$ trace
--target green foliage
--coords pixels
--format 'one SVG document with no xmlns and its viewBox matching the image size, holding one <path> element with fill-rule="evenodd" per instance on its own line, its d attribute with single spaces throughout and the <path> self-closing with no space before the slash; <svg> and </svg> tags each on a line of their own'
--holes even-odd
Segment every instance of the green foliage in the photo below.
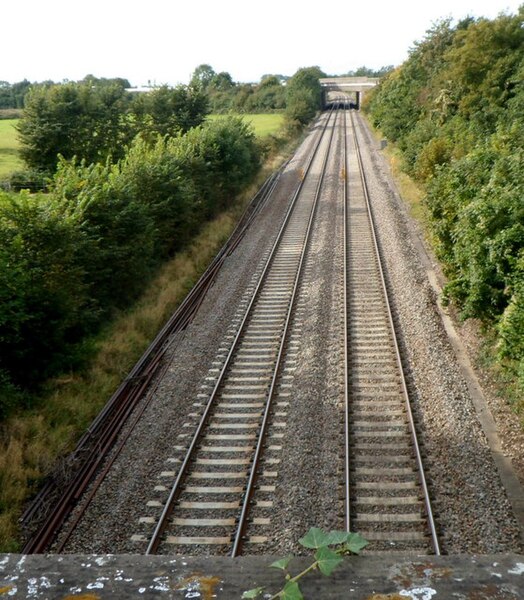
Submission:
<svg viewBox="0 0 524 600">
<path fill-rule="evenodd" d="M 464 317 L 479 318 L 498 333 L 498 349 L 500 358 L 508 368 L 521 375 L 524 371 L 524 346 L 523 306 L 524 272 L 522 266 L 524 246 L 524 11 L 522 6 L 516 15 L 503 14 L 493 20 L 469 18 L 452 27 L 450 21 L 444 21 L 431 30 L 423 41 L 415 46 L 406 62 L 384 80 L 372 94 L 367 105 L 372 121 L 403 150 L 406 170 L 426 186 L 426 203 L 435 248 L 449 278 L 444 298 L 458 302 Z"/>
<path fill-rule="evenodd" d="M 261 80 L 260 84 L 252 88 L 252 94 L 244 100 L 242 108 L 244 112 L 271 112 L 277 110 L 283 110 L 286 105 L 286 92 L 281 80 L 276 76 L 270 75 L 265 77 Z"/>
<path fill-rule="evenodd" d="M 152 268 L 154 253 L 154 225 L 153 218 L 143 200 L 132 196 L 122 189 L 120 177 L 120 166 L 94 164 L 86 165 L 61 161 L 52 189 L 53 196 L 58 199 L 63 213 L 77 222 L 86 242 L 80 252 L 96 311 L 104 316 L 115 307 L 121 307 L 136 297 Z"/>
<path fill-rule="evenodd" d="M 65 218 L 56 204 L 28 194 L 13 197 L 5 195 L 0 195 L 0 372 L 4 373 L 4 385 L 7 374 L 12 384 L 19 386 L 30 386 L 53 370 L 54 366 L 67 355 L 70 344 L 74 342 L 87 305 L 86 287 L 83 268 L 78 256 L 78 248 L 83 248 L 83 233 L 76 228 L 73 218 Z"/>
<path fill-rule="evenodd" d="M 44 172 L 32 169 L 23 169 L 21 170 L 15 170 L 11 172 L 6 180 L 7 186 L 11 191 L 16 191 L 27 190 L 33 192 L 40 192 L 45 190 L 49 181 L 49 176 Z"/>
<path fill-rule="evenodd" d="M 147 94 L 141 94 L 135 100 L 132 110 L 137 129 L 146 137 L 151 140 L 155 139 L 157 135 L 166 136 L 175 136 L 201 124 L 204 120 L 209 111 L 207 97 L 199 87 L 190 87 L 179 85 L 174 88 L 163 86 Z"/>
<path fill-rule="evenodd" d="M 134 133 L 123 118 L 129 98 L 122 87 L 117 85 L 94 87 L 87 83 L 81 84 L 70 83 L 59 85 L 32 87 L 26 96 L 24 114 L 18 125 L 22 157 L 31 169 L 53 172 L 58 162 L 58 154 L 68 159 L 75 157 L 91 162 L 103 161 L 110 156 L 117 158 L 123 155 L 125 144 L 129 142 Z"/>
<path fill-rule="evenodd" d="M 0 395 L 19 388 L 33 388 L 44 378 L 75 365 L 78 355 L 76 351 L 87 335 L 95 331 L 116 308 L 125 308 L 137 296 L 160 262 L 188 243 L 204 222 L 230 203 L 235 195 L 252 179 L 259 166 L 259 151 L 253 131 L 238 118 L 229 118 L 191 129 L 187 134 L 169 138 L 158 137 L 153 145 L 138 137 L 120 162 L 89 163 L 61 158 L 48 195 L 0 195 Z"/>
<path fill-rule="evenodd" d="M 388 65 L 382 67 L 378 69 L 374 69 L 364 66 L 362 66 L 354 70 L 348 71 L 347 76 L 356 77 L 376 77 L 380 78 L 383 77 L 394 70 L 394 65 Z"/>
<path fill-rule="evenodd" d="M 190 85 L 194 87 L 199 87 L 204 90 L 207 90 L 210 86 L 212 81 L 216 74 L 213 68 L 208 64 L 200 64 L 194 71 L 192 77 L 190 81 Z"/>
<path fill-rule="evenodd" d="M 273 562 L 270 567 L 284 571 L 286 582 L 283 588 L 274 595 L 264 594 L 265 587 L 257 587 L 244 592 L 241 598 L 248 599 L 258 598 L 263 595 L 270 600 L 300 600 L 304 598 L 298 582 L 306 575 L 313 571 L 318 570 L 325 576 L 330 576 L 335 569 L 343 562 L 345 556 L 359 553 L 368 543 L 360 534 L 339 530 L 326 532 L 318 528 L 311 528 L 308 533 L 298 541 L 304 548 L 315 550 L 314 561 L 305 569 L 293 577 L 287 569 L 293 557 L 286 557 Z"/>
<path fill-rule="evenodd" d="M 57 166 L 59 155 L 71 161 L 74 157 L 87 163 L 103 163 L 109 158 L 114 161 L 124 156 L 126 149 L 138 133 L 153 144 L 158 136 L 176 136 L 202 123 L 208 112 L 207 96 L 198 88 L 180 85 L 174 88 L 164 86 L 149 93 L 133 97 L 124 88 L 126 80 L 100 80 L 88 75 L 84 82 L 32 87 L 26 97 L 25 111 L 18 125 L 22 156 L 30 169 L 52 174 Z"/>
<path fill-rule="evenodd" d="M 322 95 L 322 91 L 319 79 L 326 76 L 318 67 L 300 68 L 287 83 L 286 88 L 286 119 L 290 125 L 296 124 L 300 126 L 307 124 L 321 107 Z"/>
<path fill-rule="evenodd" d="M 195 192 L 197 197 L 203 201 L 199 208 L 207 215 L 227 205 L 230 199 L 253 177 L 260 163 L 260 153 L 253 130 L 238 117 L 229 117 L 223 119 L 210 121 L 201 127 L 193 129 L 179 139 L 178 150 L 185 166 L 185 176 L 190 177 L 196 174 L 195 181 Z"/>
<path fill-rule="evenodd" d="M 303 124 L 308 122 L 320 107 L 321 99 L 321 91 L 318 79 L 324 75 L 318 67 L 313 67 L 299 70 L 292 78 L 287 78 L 281 75 L 264 75 L 258 84 L 234 82 L 230 74 L 226 72 L 216 73 L 210 65 L 204 64 L 196 67 L 189 85 L 206 93 L 212 114 L 221 114 L 233 111 L 240 113 L 265 113 L 285 110 L 290 101 L 292 106 L 292 123 Z M 300 103 L 299 97 L 306 99 Z"/>
<path fill-rule="evenodd" d="M 13 84 L 5 81 L 0 81 L 0 109 L 19 109 L 24 107 L 24 98 L 31 85 L 28 80 L 24 80 Z"/>
<path fill-rule="evenodd" d="M 521 252 L 516 271 L 516 275 L 512 276 L 515 282 L 508 291 L 510 298 L 500 319 L 498 325 L 498 330 L 500 338 L 499 345 L 499 351 L 502 357 L 512 359 L 520 362 L 517 368 L 521 371 L 524 358 L 524 256 Z"/>
</svg>

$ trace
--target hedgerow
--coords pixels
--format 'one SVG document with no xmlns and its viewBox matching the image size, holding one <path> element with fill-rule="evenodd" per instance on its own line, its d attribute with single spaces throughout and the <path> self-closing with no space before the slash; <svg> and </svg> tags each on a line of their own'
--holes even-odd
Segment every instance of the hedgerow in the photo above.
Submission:
<svg viewBox="0 0 524 600">
<path fill-rule="evenodd" d="M 230 118 L 199 126 L 175 137 L 157 138 L 153 144 L 137 137 L 120 161 L 91 164 L 61 158 L 47 194 L 32 195 L 27 192 L 0 195 L 0 412 L 10 409 L 16 394 L 35 387 L 46 377 L 76 366 L 83 357 L 82 344 L 116 309 L 126 307 L 134 300 L 160 263 L 189 241 L 204 221 L 216 214 L 251 180 L 259 167 L 260 157 L 254 134 L 240 119 Z"/>
<path fill-rule="evenodd" d="M 495 333 L 497 354 L 503 365 L 516 374 L 522 392 L 524 388 L 524 29 L 524 6 L 515 15 L 503 14 L 492 20 L 467 18 L 453 27 L 450 20 L 443 21 L 432 28 L 423 41 L 415 45 L 407 61 L 383 80 L 370 98 L 366 108 L 372 120 L 403 152 L 406 171 L 425 186 L 430 228 L 435 246 L 449 279 L 445 292 L 447 298 L 456 302 L 465 318 L 478 318 Z"/>
</svg>

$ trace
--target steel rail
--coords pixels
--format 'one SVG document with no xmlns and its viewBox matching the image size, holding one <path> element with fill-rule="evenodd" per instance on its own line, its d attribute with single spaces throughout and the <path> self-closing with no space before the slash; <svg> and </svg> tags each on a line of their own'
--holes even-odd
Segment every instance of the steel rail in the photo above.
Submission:
<svg viewBox="0 0 524 600">
<path fill-rule="evenodd" d="M 271 265 L 303 186 L 307 174 L 316 155 L 330 118 L 330 113 L 316 143 L 313 151 L 309 157 L 304 170 L 304 176 L 299 183 L 293 196 L 266 263 L 243 317 L 207 403 L 193 436 L 167 500 L 148 544 L 145 555 L 156 554 L 169 519 L 174 509 L 175 504 L 180 494 L 182 485 L 187 475 L 190 463 L 196 450 L 216 399 L 218 392 L 242 335 L 256 299 L 269 271 Z"/>
<path fill-rule="evenodd" d="M 431 535 L 433 549 L 436 556 L 441 554 L 434 518 L 419 445 L 408 391 L 397 338 L 396 331 L 389 298 L 376 231 L 374 219 L 369 196 L 368 186 L 357 136 L 357 130 L 354 121 L 353 113 L 351 116 L 351 124 L 354 134 L 354 141 L 367 211 L 369 218 L 373 244 L 376 254 L 380 279 L 385 301 L 389 324 L 391 329 L 397 365 L 399 369 L 402 389 L 406 407 L 419 475 L 424 497 L 424 502 L 426 509 L 426 515 Z"/>
<path fill-rule="evenodd" d="M 257 444 L 244 497 L 244 499 L 231 554 L 233 558 L 240 554 L 247 523 L 247 518 L 257 476 L 257 472 L 261 457 L 270 415 L 278 379 L 280 375 L 284 350 L 293 313 L 306 255 L 309 247 L 310 236 L 323 182 L 337 120 L 337 112 L 329 138 L 329 144 L 322 163 L 321 172 L 315 193 L 314 200 L 304 238 L 304 243 L 289 304 L 278 353 L 269 391 L 261 427 L 259 432 Z"/>
<path fill-rule="evenodd" d="M 349 396 L 349 368 L 348 305 L 348 262 L 347 258 L 348 250 L 348 212 L 347 208 L 348 198 L 348 159 L 347 136 L 347 109 L 344 109 L 343 161 L 343 178 L 344 182 L 343 189 L 343 303 L 344 309 L 343 313 L 344 349 L 344 419 L 345 426 L 344 437 L 344 448 L 345 494 L 344 503 L 345 525 L 346 531 L 351 531 L 350 503 L 350 419 Z"/>
</svg>

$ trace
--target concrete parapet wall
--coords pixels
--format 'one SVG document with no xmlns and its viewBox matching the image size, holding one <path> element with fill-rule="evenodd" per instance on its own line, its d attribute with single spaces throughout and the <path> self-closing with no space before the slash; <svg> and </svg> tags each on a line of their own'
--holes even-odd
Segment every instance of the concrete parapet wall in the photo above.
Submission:
<svg viewBox="0 0 524 600">
<path fill-rule="evenodd" d="M 360 77 L 337 77 L 335 78 L 321 78 L 320 81 L 321 87 L 330 91 L 357 91 L 364 92 L 378 85 L 380 78 Z"/>
<path fill-rule="evenodd" d="M 267 567 L 275 557 L 246 557 L 235 559 L 223 557 L 156 557 L 125 555 L 7 555 L 0 555 L 0 598 L 24 598 L 58 600 L 90 600 L 139 598 L 143 599 L 164 598 L 239 599 L 245 590 L 262 585 L 275 594 L 283 584 L 282 572 Z M 510 554 L 487 556 L 368 556 L 350 557 L 328 579 L 316 571 L 303 579 L 301 585 L 306 600 L 406 600 L 524 600 L 524 556 Z M 306 557 L 291 561 L 290 570 L 297 573 L 311 563 Z"/>
</svg>

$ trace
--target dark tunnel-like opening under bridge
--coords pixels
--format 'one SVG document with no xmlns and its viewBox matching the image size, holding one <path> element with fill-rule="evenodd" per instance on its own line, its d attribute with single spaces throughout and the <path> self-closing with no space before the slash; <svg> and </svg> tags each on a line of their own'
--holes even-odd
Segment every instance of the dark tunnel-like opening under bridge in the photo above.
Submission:
<svg viewBox="0 0 524 600">
<path fill-rule="evenodd" d="M 329 78 L 321 78 L 320 82 L 322 89 L 322 105 L 324 109 L 329 102 L 338 98 L 342 95 L 349 97 L 358 110 L 361 105 L 362 99 L 365 93 L 374 87 L 380 82 L 379 78 L 365 77 L 333 77 Z"/>
</svg>

